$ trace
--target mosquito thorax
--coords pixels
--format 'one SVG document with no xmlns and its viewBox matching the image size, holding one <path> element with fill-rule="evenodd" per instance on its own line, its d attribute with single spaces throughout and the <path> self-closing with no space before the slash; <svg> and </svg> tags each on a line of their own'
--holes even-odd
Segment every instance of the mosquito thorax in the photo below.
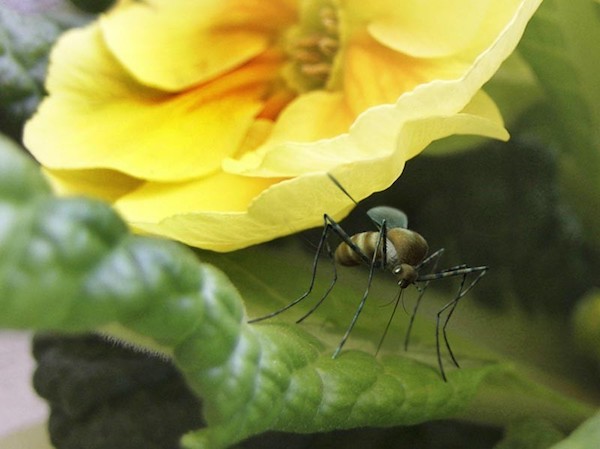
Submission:
<svg viewBox="0 0 600 449">
<path fill-rule="evenodd" d="M 428 252 L 428 245 L 426 241 L 421 235 L 414 231 L 403 228 L 392 228 L 387 231 L 387 238 L 392 244 L 396 253 L 392 262 L 394 267 L 404 264 L 415 266 L 419 264 L 426 256 Z"/>
</svg>

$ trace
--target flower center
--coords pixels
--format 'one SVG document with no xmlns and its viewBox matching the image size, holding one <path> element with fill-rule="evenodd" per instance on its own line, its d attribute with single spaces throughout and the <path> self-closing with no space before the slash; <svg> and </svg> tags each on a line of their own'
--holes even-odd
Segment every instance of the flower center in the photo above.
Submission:
<svg viewBox="0 0 600 449">
<path fill-rule="evenodd" d="M 294 28 L 288 37 L 286 49 L 289 57 L 289 62 L 284 72 L 284 77 L 291 88 L 299 92 L 327 88 L 334 66 L 334 60 L 339 50 L 339 27 L 337 10 L 331 2 L 312 2 L 316 6 L 306 11 L 298 27 Z"/>
</svg>

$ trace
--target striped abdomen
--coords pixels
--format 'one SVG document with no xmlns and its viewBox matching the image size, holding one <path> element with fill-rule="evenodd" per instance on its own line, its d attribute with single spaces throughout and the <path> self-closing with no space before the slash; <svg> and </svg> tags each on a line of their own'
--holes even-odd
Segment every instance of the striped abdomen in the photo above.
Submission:
<svg viewBox="0 0 600 449">
<path fill-rule="evenodd" d="M 428 251 L 428 246 L 424 238 L 419 234 L 413 231 L 402 228 L 394 228 L 387 231 L 386 248 L 386 257 L 385 266 L 391 268 L 400 264 L 408 264 L 412 266 L 418 265 L 425 257 Z M 355 234 L 350 239 L 361 251 L 368 259 L 369 263 L 373 258 L 380 236 L 379 232 L 372 231 Z M 345 242 L 342 242 L 335 251 L 335 260 L 342 265 L 351 266 L 367 263 L 358 253 Z M 375 261 L 380 266 L 383 258 L 383 242 L 381 242 Z"/>
</svg>

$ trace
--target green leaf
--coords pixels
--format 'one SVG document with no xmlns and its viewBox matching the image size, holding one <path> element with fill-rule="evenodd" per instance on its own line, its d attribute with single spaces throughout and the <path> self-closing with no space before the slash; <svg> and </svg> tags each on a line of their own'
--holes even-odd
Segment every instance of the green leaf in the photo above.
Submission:
<svg viewBox="0 0 600 449">
<path fill-rule="evenodd" d="M 115 0 L 71 0 L 71 2 L 79 8 L 85 11 L 92 13 L 98 13 L 104 11 L 115 3 Z"/>
<path fill-rule="evenodd" d="M 103 203 L 81 198 L 53 198 L 34 165 L 4 138 L 0 143 L 0 249 L 0 327 L 71 332 L 106 330 L 128 341 L 170 354 L 195 393 L 202 397 L 207 428 L 185 436 L 182 443 L 189 448 L 223 448 L 249 436 L 271 429 L 305 433 L 353 427 L 406 425 L 455 416 L 499 425 L 520 416 L 539 415 L 568 430 L 591 414 L 590 408 L 525 378 L 513 365 L 480 357 L 476 351 L 457 354 L 464 368 L 449 370 L 447 384 L 440 379 L 432 346 L 417 342 L 407 356 L 385 347 L 383 356 L 375 358 L 372 344 L 381 329 L 381 309 L 365 312 L 347 350 L 334 360 L 330 356 L 348 319 L 338 313 L 328 314 L 333 325 L 310 327 L 277 321 L 248 325 L 241 294 L 221 272 L 210 265 L 199 263 L 193 251 L 168 241 L 131 235 L 122 221 Z M 223 256 L 203 253 L 203 257 L 220 263 L 238 283 L 254 308 L 265 309 L 289 300 L 287 283 L 297 275 L 293 264 L 282 263 L 295 253 L 265 246 Z M 355 295 L 356 289 L 342 286 L 336 298 L 324 306 L 324 311 Z M 346 309 L 353 310 L 354 303 L 346 300 Z M 277 277 L 281 270 L 288 271 L 286 276 Z"/>
<path fill-rule="evenodd" d="M 600 289 L 596 288 L 586 294 L 578 303 L 573 313 L 573 327 L 576 340 L 583 352 L 594 358 L 600 364 Z"/>
<path fill-rule="evenodd" d="M 502 441 L 493 448 L 496 449 L 546 449 L 564 438 L 564 434 L 558 430 L 555 426 L 546 421 L 537 419 L 525 419 L 512 423 L 508 428 Z"/>
<path fill-rule="evenodd" d="M 594 0 L 545 0 L 529 24 L 519 48 L 531 66 L 549 100 L 544 110 L 547 134 L 553 137 L 560 148 L 563 156 L 562 165 L 564 183 L 571 195 L 571 200 L 583 221 L 590 240 L 600 244 L 600 215 L 596 212 L 600 207 L 600 84 L 597 77 L 600 72 L 600 15 L 598 5 Z"/>
<path fill-rule="evenodd" d="M 567 438 L 563 441 L 551 447 L 551 449 L 585 449 L 597 447 L 600 440 L 600 413 L 598 413 L 586 421 Z"/>
<path fill-rule="evenodd" d="M 37 3 L 19 6 L 19 1 L 0 3 L 0 130 L 18 138 L 24 121 L 32 115 L 44 93 L 43 85 L 50 48 L 63 30 L 72 26 L 82 24 L 89 16 L 78 14 L 60 2 Z"/>
<path fill-rule="evenodd" d="M 521 119 L 530 107 L 543 99 L 543 93 L 536 78 L 527 62 L 519 52 L 515 51 L 502 65 L 493 77 L 484 87 L 485 91 L 493 98 L 500 110 L 509 130 L 513 128 L 517 120 Z"/>
</svg>

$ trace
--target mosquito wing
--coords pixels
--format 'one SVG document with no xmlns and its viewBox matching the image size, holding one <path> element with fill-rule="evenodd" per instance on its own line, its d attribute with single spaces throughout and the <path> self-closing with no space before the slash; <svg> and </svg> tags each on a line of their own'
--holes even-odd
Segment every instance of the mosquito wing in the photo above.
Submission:
<svg viewBox="0 0 600 449">
<path fill-rule="evenodd" d="M 378 206 L 370 209 L 367 213 L 370 218 L 378 228 L 381 228 L 383 221 L 385 220 L 387 229 L 398 228 L 402 228 L 406 229 L 408 225 L 408 220 L 405 213 L 398 209 L 386 206 Z"/>
</svg>

